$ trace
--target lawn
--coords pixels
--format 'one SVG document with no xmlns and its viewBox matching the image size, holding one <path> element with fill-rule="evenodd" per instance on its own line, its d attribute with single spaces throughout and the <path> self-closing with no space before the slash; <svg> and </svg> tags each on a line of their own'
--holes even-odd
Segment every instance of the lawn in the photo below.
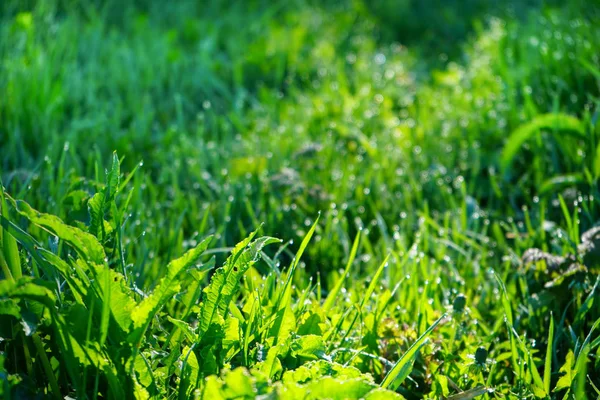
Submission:
<svg viewBox="0 0 600 400">
<path fill-rule="evenodd" d="M 0 11 L 0 399 L 448 399 L 600 399 L 600 153 L 600 3 L 596 0 L 365 0 L 313 1 L 3 0 Z"/>
</svg>

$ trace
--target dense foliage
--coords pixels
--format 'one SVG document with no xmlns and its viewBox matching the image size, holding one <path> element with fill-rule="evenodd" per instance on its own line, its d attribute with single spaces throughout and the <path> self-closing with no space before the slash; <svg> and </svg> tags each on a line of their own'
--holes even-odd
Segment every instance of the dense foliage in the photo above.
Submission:
<svg viewBox="0 0 600 400">
<path fill-rule="evenodd" d="M 3 399 L 38 398 L 136 399 L 345 398 L 386 399 L 597 398 L 600 394 L 600 213 L 598 181 L 600 174 L 600 8 L 598 2 L 379 0 L 309 1 L 138 1 L 4 0 L 0 4 L 0 395 Z"/>
</svg>

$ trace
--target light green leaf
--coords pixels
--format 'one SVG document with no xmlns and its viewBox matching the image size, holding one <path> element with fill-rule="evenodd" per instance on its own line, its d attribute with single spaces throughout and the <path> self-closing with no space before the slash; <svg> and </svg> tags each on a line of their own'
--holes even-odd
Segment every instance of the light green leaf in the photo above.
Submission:
<svg viewBox="0 0 600 400">
<path fill-rule="evenodd" d="M 385 377 L 381 384 L 381 387 L 396 390 L 400 385 L 408 376 L 412 370 L 413 363 L 419 351 L 426 342 L 430 334 L 446 315 L 443 315 L 428 328 L 410 347 L 401 357 L 388 373 Z"/>
<path fill-rule="evenodd" d="M 326 348 L 322 336 L 316 335 L 306 335 L 292 340 L 290 349 L 293 356 L 300 357 L 311 360 L 315 360 L 320 359 L 330 361 L 332 360 L 326 353 Z"/>
<path fill-rule="evenodd" d="M 573 352 L 570 349 L 566 357 L 565 362 L 559 371 L 563 374 L 558 381 L 553 391 L 556 392 L 568 388 L 570 388 L 572 384 L 575 377 L 575 373 L 574 368 L 575 364 L 575 360 Z"/>
<path fill-rule="evenodd" d="M 331 399 L 335 400 L 354 399 L 361 399 L 371 391 L 375 389 L 375 385 L 366 381 L 362 378 L 342 379 L 338 379 L 328 376 L 327 376 L 320 379 L 312 381 L 305 385 L 304 386 L 307 396 L 304 398 L 311 399 Z"/>
<path fill-rule="evenodd" d="M 224 328 L 223 346 L 231 348 L 233 346 L 235 351 L 240 350 L 240 331 L 240 321 L 237 317 L 227 318 Z"/>
<path fill-rule="evenodd" d="M 14 237 L 4 230 L 5 229 L 0 225 L 0 263 L 5 264 L 10 272 L 10 273 L 15 280 L 22 276 L 19 253 L 17 243 Z M 9 217 L 7 203 L 3 187 L 0 185 L 0 216 L 8 220 Z"/>
<path fill-rule="evenodd" d="M 103 247 L 94 236 L 75 227 L 67 225 L 59 218 L 53 215 L 41 213 L 33 209 L 30 205 L 23 201 L 17 201 L 16 204 L 18 212 L 32 223 L 45 229 L 70 245 L 77 251 L 80 257 L 99 265 L 105 263 L 105 255 Z"/>
<path fill-rule="evenodd" d="M 120 162 L 117 153 L 113 151 L 111 170 L 107 173 L 106 188 L 107 198 L 112 199 L 114 198 L 119 188 L 120 172 Z"/>
<path fill-rule="evenodd" d="M 132 322 L 132 314 L 137 306 L 133 298 L 133 293 L 126 283 L 123 275 L 111 269 L 107 266 L 97 267 L 97 277 L 93 285 L 99 288 L 98 293 L 101 297 L 103 303 L 108 309 L 122 331 L 126 333 L 130 331 Z"/>
<path fill-rule="evenodd" d="M 146 297 L 132 312 L 131 316 L 134 330 L 129 339 L 134 343 L 138 343 L 141 339 L 147 327 L 151 320 L 162 306 L 175 294 L 180 291 L 180 283 L 178 278 L 181 272 L 195 263 L 208 247 L 212 237 L 208 237 L 195 247 L 187 252 L 181 257 L 170 262 L 167 266 L 166 276 L 162 278 L 150 296 Z"/>
<path fill-rule="evenodd" d="M 95 236 L 100 240 L 103 240 L 102 229 L 104 220 L 105 204 L 105 194 L 102 192 L 98 192 L 88 200 L 88 210 L 90 217 L 90 221 L 89 232 Z"/>
<path fill-rule="evenodd" d="M 270 348 L 267 353 L 266 359 L 262 362 L 258 363 L 256 367 L 270 378 L 273 378 L 282 372 L 283 368 L 280 360 L 278 355 L 284 355 L 289 349 L 288 342 L 282 342 L 277 345 Z"/>
<path fill-rule="evenodd" d="M 276 317 L 272 327 L 269 330 L 269 337 L 275 337 L 277 343 L 288 338 L 292 332 L 296 329 L 296 318 L 289 304 L 286 308 L 280 309 L 275 313 Z"/>
<path fill-rule="evenodd" d="M 120 170 L 120 165 L 118 157 L 116 153 L 113 153 L 111 170 L 107 172 L 106 183 L 103 191 L 95 194 L 88 202 L 88 208 L 90 216 L 90 223 L 89 232 L 96 236 L 99 240 L 104 240 L 106 236 L 105 224 L 104 217 L 106 212 L 110 205 L 114 200 L 119 188 Z"/>
<path fill-rule="evenodd" d="M 138 400 L 146 400 L 150 399 L 150 395 L 146 389 L 141 385 L 135 377 L 132 378 L 133 384 L 133 394 L 135 399 Z"/>
<path fill-rule="evenodd" d="M 20 308 L 18 304 L 15 300 L 11 299 L 0 299 L 0 315 L 8 315 L 12 316 L 16 318 L 21 318 L 21 312 Z"/>
<path fill-rule="evenodd" d="M 448 382 L 448 378 L 444 375 L 439 374 L 435 376 L 435 381 L 434 386 L 436 389 L 436 394 L 444 397 L 448 397 L 449 393 Z"/>
<path fill-rule="evenodd" d="M 196 337 L 195 331 L 194 330 L 187 322 L 172 318 L 169 316 L 167 316 L 167 319 L 183 332 L 187 339 L 191 341 L 194 341 Z"/>
<path fill-rule="evenodd" d="M 191 348 L 186 346 L 183 350 L 181 356 L 182 371 L 181 372 L 181 380 L 179 388 L 179 399 L 189 399 L 191 390 L 195 387 L 199 375 L 200 365 L 195 353 Z"/>
<path fill-rule="evenodd" d="M 83 300 L 87 295 L 90 282 L 87 276 L 80 274 L 70 265 L 55 254 L 40 247 L 33 249 L 38 256 L 35 260 L 42 260 L 59 272 L 68 284 L 78 302 L 83 304 Z"/>
<path fill-rule="evenodd" d="M 67 359 L 77 360 L 81 365 L 73 365 L 71 362 L 66 365 L 73 380 L 78 381 L 81 371 L 80 366 L 96 368 L 102 371 L 108 382 L 112 395 L 116 398 L 125 398 L 124 388 L 125 386 L 121 380 L 113 362 L 108 354 L 101 348 L 99 343 L 95 341 L 91 341 L 84 343 L 80 343 L 70 332 L 68 327 L 59 315 L 55 315 L 57 342 L 60 347 L 62 352 L 68 355 Z"/>
<path fill-rule="evenodd" d="M 469 400 L 482 395 L 487 394 L 491 391 L 487 388 L 482 386 L 479 386 L 472 389 L 467 390 L 462 392 L 448 397 L 447 400 Z"/>
<path fill-rule="evenodd" d="M 56 297 L 54 293 L 50 288 L 52 284 L 48 282 L 28 276 L 23 276 L 16 280 L 0 280 L 0 299 L 22 299 L 35 301 L 44 305 L 49 308 L 53 308 L 56 301 Z"/>
<path fill-rule="evenodd" d="M 256 235 L 256 230 L 247 238 L 235 246 L 230 257 L 226 261 L 224 266 L 216 270 L 208 287 L 204 289 L 203 300 L 199 317 L 200 323 L 200 336 L 208 331 L 212 323 L 222 324 L 229 308 L 229 304 L 237 291 L 240 280 L 248 269 L 259 259 L 262 248 L 271 243 L 281 242 L 280 240 L 272 237 L 263 237 L 256 240 L 250 244 L 251 239 Z"/>
<path fill-rule="evenodd" d="M 254 386 L 251 377 L 245 368 L 236 368 L 225 375 L 224 381 L 225 385 L 223 391 L 225 396 L 230 399 L 253 398 L 256 396 Z"/>
<path fill-rule="evenodd" d="M 405 400 L 404 396 L 392 391 L 381 388 L 377 388 L 372 390 L 363 397 L 364 400 Z"/>
<path fill-rule="evenodd" d="M 378 388 L 373 381 L 371 376 L 363 374 L 356 367 L 347 367 L 340 364 L 322 360 L 307 363 L 295 370 L 285 372 L 282 378 L 283 387 L 279 391 L 280 396 L 288 398 L 309 399 L 319 399 L 323 398 L 334 399 L 357 399 L 362 398 L 369 392 Z"/>
<path fill-rule="evenodd" d="M 509 136 L 507 140 L 501 156 L 501 165 L 504 170 L 510 165 L 523 144 L 541 129 L 551 129 L 554 131 L 567 131 L 575 133 L 579 138 L 585 138 L 585 128 L 583 123 L 578 119 L 569 115 L 560 113 L 552 113 L 548 114 L 538 115 L 529 122 L 519 127 Z"/>
<path fill-rule="evenodd" d="M 294 370 L 285 372 L 282 378 L 284 382 L 290 382 L 305 383 L 311 380 L 315 380 L 325 376 L 330 376 L 339 379 L 350 379 L 362 377 L 362 379 L 370 383 L 374 383 L 370 375 L 364 375 L 358 368 L 350 366 L 345 366 L 341 364 L 324 360 L 319 360 L 317 361 L 311 361 Z"/>
</svg>

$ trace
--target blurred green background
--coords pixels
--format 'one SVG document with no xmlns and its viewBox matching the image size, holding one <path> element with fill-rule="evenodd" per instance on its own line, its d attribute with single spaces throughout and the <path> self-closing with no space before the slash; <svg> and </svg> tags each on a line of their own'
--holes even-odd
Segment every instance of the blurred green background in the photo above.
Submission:
<svg viewBox="0 0 600 400">
<path fill-rule="evenodd" d="M 122 157 L 125 171 L 143 163 L 133 180 L 132 222 L 126 227 L 131 237 L 158 231 L 146 245 L 129 249 L 133 260 L 140 260 L 146 246 L 158 257 L 178 249 L 185 238 L 215 232 L 224 247 L 236 242 L 262 221 L 269 232 L 285 238 L 300 238 L 319 212 L 324 212 L 322 241 L 311 249 L 314 270 L 338 267 L 357 228 L 369 228 L 374 255 L 381 256 L 387 249 L 408 246 L 422 212 L 433 215 L 481 207 L 485 215 L 523 219 L 522 206 L 535 206 L 542 187 L 554 176 L 576 174 L 576 183 L 589 188 L 596 160 L 595 143 L 552 134 L 526 144 L 508 170 L 500 169 L 499 156 L 508 134 L 537 115 L 562 111 L 590 120 L 595 118 L 598 99 L 598 9 L 593 2 L 408 1 L 266 2 L 47 1 L 3 1 L 1 6 L 0 121 L 2 178 L 5 186 L 40 208 L 74 222 L 86 217 L 85 199 L 96 181 L 101 182 L 113 149 Z M 594 223 L 598 208 L 592 201 L 585 211 L 584 224 Z M 475 228 L 484 218 L 469 220 L 463 228 Z M 546 211 L 555 212 L 549 193 Z M 584 194 L 595 194 L 595 185 Z"/>
</svg>

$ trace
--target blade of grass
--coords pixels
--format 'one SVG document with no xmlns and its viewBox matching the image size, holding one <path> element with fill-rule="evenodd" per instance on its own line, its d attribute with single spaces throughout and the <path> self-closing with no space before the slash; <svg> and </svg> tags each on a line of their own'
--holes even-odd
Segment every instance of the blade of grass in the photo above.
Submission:
<svg viewBox="0 0 600 400">
<path fill-rule="evenodd" d="M 385 377 L 381 384 L 381 387 L 392 390 L 396 390 L 411 372 L 413 363 L 419 351 L 427 341 L 429 336 L 440 322 L 447 316 L 444 314 L 429 327 L 410 347 L 401 357 L 398 361 Z"/>
<path fill-rule="evenodd" d="M 551 378 L 552 366 L 553 344 L 554 340 L 554 319 L 551 313 L 550 320 L 550 324 L 548 337 L 548 341 L 545 360 L 544 377 L 544 389 L 547 394 L 550 393 Z"/>
<path fill-rule="evenodd" d="M 344 271 L 342 275 L 336 283 L 333 289 L 331 290 L 326 299 L 323 306 L 323 311 L 326 315 L 333 305 L 335 301 L 337 296 L 341 290 L 348 275 L 357 253 L 358 247 L 360 240 L 361 235 L 361 231 L 359 231 L 356 236 Z"/>
</svg>

